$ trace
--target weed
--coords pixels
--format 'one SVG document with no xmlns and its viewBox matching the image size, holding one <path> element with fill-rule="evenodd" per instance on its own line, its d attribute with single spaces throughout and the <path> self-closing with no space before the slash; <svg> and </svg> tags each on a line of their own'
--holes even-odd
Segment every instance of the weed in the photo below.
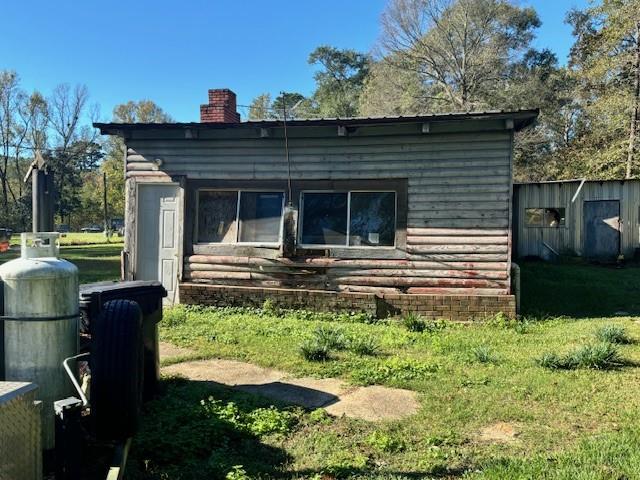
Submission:
<svg viewBox="0 0 640 480">
<path fill-rule="evenodd" d="M 426 324 L 424 320 L 418 315 L 412 312 L 409 312 L 403 317 L 402 322 L 406 329 L 412 332 L 422 332 L 426 329 Z"/>
<path fill-rule="evenodd" d="M 602 342 L 608 342 L 614 344 L 627 344 L 632 343 L 631 339 L 628 336 L 625 328 L 618 325 L 608 324 L 598 329 L 595 333 L 597 339 Z"/>
<path fill-rule="evenodd" d="M 350 339 L 348 343 L 348 349 L 352 352 L 358 355 L 365 356 L 363 355 L 373 356 L 377 355 L 380 350 L 380 345 L 374 337 L 370 336 L 361 337 L 355 338 Z"/>
<path fill-rule="evenodd" d="M 349 341 L 342 330 L 334 328 L 322 326 L 319 326 L 314 330 L 313 335 L 314 340 L 319 344 L 326 345 L 328 349 L 343 350 L 348 348 Z"/>
<path fill-rule="evenodd" d="M 475 360 L 481 363 L 497 363 L 497 358 L 490 347 L 486 345 L 480 345 L 472 348 L 472 353 Z"/>
<path fill-rule="evenodd" d="M 568 370 L 573 369 L 584 368 L 600 370 L 607 370 L 621 367 L 628 363 L 620 354 L 617 348 L 614 344 L 607 342 L 602 342 L 594 344 L 587 344 L 563 356 L 558 355 L 554 353 L 546 353 L 538 360 L 538 364 L 543 367 L 551 369 L 564 369 Z"/>
<path fill-rule="evenodd" d="M 182 305 L 177 305 L 173 307 L 165 310 L 163 316 L 162 323 L 163 321 L 163 326 L 172 327 L 176 327 L 183 324 L 187 322 L 187 314 L 188 310 Z"/>
<path fill-rule="evenodd" d="M 306 360 L 311 361 L 326 361 L 330 359 L 330 346 L 326 343 L 319 342 L 317 338 L 308 338 L 301 344 L 299 349 L 301 354 Z"/>
<path fill-rule="evenodd" d="M 242 465 L 234 465 L 230 471 L 226 474 L 225 479 L 228 480 L 250 480 L 250 477 L 244 469 Z"/>
<path fill-rule="evenodd" d="M 318 424 L 327 425 L 331 423 L 331 416 L 327 413 L 325 409 L 321 408 L 317 408 L 309 413 L 308 418 L 309 422 L 313 424 Z"/>
<path fill-rule="evenodd" d="M 375 365 L 365 366 L 354 370 L 351 375 L 354 382 L 365 385 L 378 384 L 383 384 L 387 382 L 416 380 L 426 378 L 432 375 L 440 369 L 439 365 L 422 362 L 397 357 L 393 357 Z"/>
<path fill-rule="evenodd" d="M 228 422 L 240 431 L 244 431 L 259 437 L 271 434 L 287 434 L 295 423 L 296 418 L 294 413 L 286 410 L 279 410 L 272 406 L 265 408 L 257 408 L 247 413 L 243 412 L 237 404 L 233 402 L 224 403 L 211 397 L 200 402 L 207 416 Z"/>
<path fill-rule="evenodd" d="M 369 435 L 366 440 L 366 443 L 378 451 L 386 453 L 395 453 L 403 451 L 405 448 L 405 443 L 401 438 L 397 438 L 389 434 L 376 430 Z"/>
</svg>

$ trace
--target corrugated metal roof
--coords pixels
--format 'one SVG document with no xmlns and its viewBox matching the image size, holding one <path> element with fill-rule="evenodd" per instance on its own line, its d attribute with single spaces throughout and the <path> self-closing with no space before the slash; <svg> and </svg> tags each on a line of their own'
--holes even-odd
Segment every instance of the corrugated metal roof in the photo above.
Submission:
<svg viewBox="0 0 640 480">
<path fill-rule="evenodd" d="M 499 110 L 467 112 L 434 113 L 415 116 L 397 116 L 330 118 L 322 118 L 291 120 L 286 121 L 288 127 L 333 125 L 358 126 L 426 122 L 503 119 L 513 119 L 516 131 L 534 122 L 539 113 L 538 109 L 508 111 Z M 150 123 L 93 123 L 94 127 L 99 128 L 102 133 L 113 133 L 117 130 L 152 129 L 174 129 L 178 128 L 201 129 L 230 128 L 265 128 L 283 126 L 283 120 L 253 120 L 236 123 L 200 122 Z"/>
<path fill-rule="evenodd" d="M 548 184 L 571 183 L 578 183 L 584 181 L 587 183 L 598 183 L 621 182 L 627 182 L 640 181 L 640 179 L 623 179 L 625 178 L 617 179 L 585 179 L 577 178 L 579 179 L 555 180 L 540 181 L 526 182 L 514 182 L 514 185 L 525 185 Z"/>
</svg>

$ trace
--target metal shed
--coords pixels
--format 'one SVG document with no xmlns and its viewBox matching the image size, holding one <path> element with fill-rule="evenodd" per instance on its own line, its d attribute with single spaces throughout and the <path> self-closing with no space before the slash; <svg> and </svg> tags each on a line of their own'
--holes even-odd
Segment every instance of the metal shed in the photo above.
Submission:
<svg viewBox="0 0 640 480">
<path fill-rule="evenodd" d="M 573 180 L 514 184 L 514 254 L 518 257 L 534 256 L 543 257 L 554 251 L 561 254 L 601 259 L 612 259 L 622 255 L 628 259 L 638 255 L 640 244 L 640 180 L 583 180 Z"/>
</svg>

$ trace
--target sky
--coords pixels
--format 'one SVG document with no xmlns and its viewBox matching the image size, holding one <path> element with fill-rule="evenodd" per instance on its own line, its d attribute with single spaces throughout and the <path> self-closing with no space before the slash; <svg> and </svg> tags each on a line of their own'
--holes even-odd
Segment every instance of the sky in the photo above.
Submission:
<svg viewBox="0 0 640 480">
<path fill-rule="evenodd" d="M 59 83 L 86 84 L 91 96 L 90 101 L 100 105 L 101 120 L 109 121 L 114 106 L 129 100 L 151 99 L 178 121 L 198 121 L 200 103 L 206 103 L 208 88 L 229 88 L 237 93 L 239 105 L 248 105 L 255 96 L 267 91 L 275 96 L 282 91 L 310 94 L 314 89 L 313 67 L 306 63 L 309 53 L 322 44 L 368 52 L 374 47 L 380 34 L 379 18 L 388 0 L 173 0 L 112 0 L 108 2 L 61 0 L 0 0 L 3 30 L 0 45 L 0 69 L 14 70 L 20 75 L 22 87 L 29 92 L 35 89 L 47 94 Z M 534 44 L 537 48 L 550 48 L 564 64 L 572 41 L 571 28 L 563 23 L 565 13 L 572 7 L 585 8 L 589 0 L 519 0 L 520 6 L 534 6 L 543 22 Z"/>
</svg>

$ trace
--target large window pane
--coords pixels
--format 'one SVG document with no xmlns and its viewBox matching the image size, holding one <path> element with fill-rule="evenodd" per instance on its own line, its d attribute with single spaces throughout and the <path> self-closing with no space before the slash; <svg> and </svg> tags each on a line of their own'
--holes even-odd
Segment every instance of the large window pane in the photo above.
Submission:
<svg viewBox="0 0 640 480">
<path fill-rule="evenodd" d="M 279 243 L 283 202 L 283 193 L 279 192 L 241 192 L 240 205 L 240 229 L 239 242 L 252 242 L 275 243 Z"/>
<path fill-rule="evenodd" d="M 237 201 L 238 193 L 235 191 L 200 191 L 198 194 L 198 218 L 197 241 L 204 243 L 235 243 L 237 236 L 237 224 L 236 220 L 237 212 Z"/>
<path fill-rule="evenodd" d="M 394 192 L 352 192 L 350 203 L 350 223 L 349 244 L 355 246 L 393 246 L 395 242 L 395 223 L 396 201 Z"/>
<path fill-rule="evenodd" d="M 565 225 L 565 208 L 546 208 L 544 211 L 544 221 L 543 226 L 553 228 L 558 228 L 561 226 Z"/>
<path fill-rule="evenodd" d="M 341 193 L 335 192 L 330 193 L 304 193 L 303 202 L 301 243 L 308 245 L 347 245 L 347 203 L 348 195 L 345 191 Z"/>
</svg>

